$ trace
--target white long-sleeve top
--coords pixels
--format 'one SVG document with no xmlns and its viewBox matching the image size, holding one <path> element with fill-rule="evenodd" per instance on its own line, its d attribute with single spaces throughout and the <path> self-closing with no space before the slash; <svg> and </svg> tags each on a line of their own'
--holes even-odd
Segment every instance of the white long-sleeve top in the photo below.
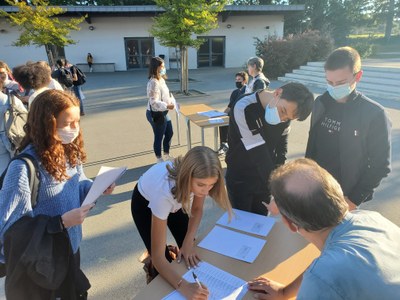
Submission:
<svg viewBox="0 0 400 300">
<path fill-rule="evenodd" d="M 169 104 L 174 104 L 174 99 L 169 90 L 164 79 L 160 78 L 159 80 L 155 78 L 151 78 L 147 84 L 147 95 L 149 99 L 147 106 L 147 110 L 150 110 L 150 104 L 151 106 L 151 110 L 156 111 L 166 111 Z"/>
</svg>

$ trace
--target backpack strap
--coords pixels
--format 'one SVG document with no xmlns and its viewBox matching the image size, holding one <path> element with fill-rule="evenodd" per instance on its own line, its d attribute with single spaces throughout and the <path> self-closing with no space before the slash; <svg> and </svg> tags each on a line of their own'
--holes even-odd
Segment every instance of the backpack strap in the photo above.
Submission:
<svg viewBox="0 0 400 300">
<path fill-rule="evenodd" d="M 18 159 L 23 160 L 26 164 L 28 168 L 29 187 L 31 192 L 31 202 L 32 210 L 36 205 L 38 196 L 40 180 L 39 166 L 37 160 L 31 155 L 26 153 L 22 153 L 12 158 L 8 165 L 13 161 Z M 0 178 L 0 189 L 3 185 L 3 183 L 8 167 L 7 168 L 3 173 Z"/>
</svg>

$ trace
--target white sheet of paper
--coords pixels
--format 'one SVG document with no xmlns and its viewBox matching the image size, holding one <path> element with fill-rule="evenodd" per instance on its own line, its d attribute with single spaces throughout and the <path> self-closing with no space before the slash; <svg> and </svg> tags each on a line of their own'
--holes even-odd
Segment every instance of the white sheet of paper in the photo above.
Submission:
<svg viewBox="0 0 400 300">
<path fill-rule="evenodd" d="M 249 212 L 236 209 L 233 209 L 233 215 L 230 223 L 227 215 L 229 214 L 225 212 L 217 222 L 218 224 L 246 232 L 262 236 L 267 236 L 270 231 L 275 223 L 275 219 L 273 218 Z"/>
<path fill-rule="evenodd" d="M 125 173 L 127 167 L 114 168 L 112 167 L 102 166 L 99 171 L 85 199 L 82 204 L 82 206 L 85 205 L 90 204 L 96 201 L 103 193 L 106 189 Z"/>
<path fill-rule="evenodd" d="M 192 272 L 194 272 L 198 278 L 200 282 L 207 286 L 207 287 L 210 292 L 208 299 L 211 300 L 237 300 L 242 299 L 247 291 L 247 283 L 243 280 L 206 262 L 202 261 L 197 268 L 187 271 L 182 277 L 189 282 L 195 282 L 193 278 Z M 182 300 L 187 299 L 177 291 L 174 291 L 161 300 Z"/>
<path fill-rule="evenodd" d="M 212 124 L 223 123 L 224 123 L 224 120 L 221 118 L 211 118 L 213 119 L 209 119 L 208 122 Z"/>
<path fill-rule="evenodd" d="M 266 242 L 265 240 L 247 235 L 245 234 L 236 232 L 219 226 L 215 226 L 209 233 L 198 245 L 198 246 L 223 255 L 247 262 L 252 263 L 257 257 L 261 251 Z"/>
<path fill-rule="evenodd" d="M 211 111 L 200 112 L 196 113 L 202 116 L 208 117 L 209 118 L 213 118 L 217 117 L 226 116 L 227 114 L 223 112 L 221 112 L 214 110 L 209 110 Z"/>
</svg>

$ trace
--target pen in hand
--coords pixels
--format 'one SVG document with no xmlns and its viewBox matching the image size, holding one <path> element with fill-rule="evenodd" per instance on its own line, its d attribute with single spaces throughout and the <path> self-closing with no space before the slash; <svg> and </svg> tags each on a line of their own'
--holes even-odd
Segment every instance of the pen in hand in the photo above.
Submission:
<svg viewBox="0 0 400 300">
<path fill-rule="evenodd" d="M 198 279 L 198 278 L 194 272 L 192 270 L 192 275 L 195 281 L 201 289 L 202 286 L 199 280 Z"/>
</svg>

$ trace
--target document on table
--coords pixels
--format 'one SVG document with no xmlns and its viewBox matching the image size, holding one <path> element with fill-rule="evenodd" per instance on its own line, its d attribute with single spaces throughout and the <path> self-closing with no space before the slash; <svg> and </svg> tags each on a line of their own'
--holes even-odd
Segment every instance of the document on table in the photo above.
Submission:
<svg viewBox="0 0 400 300">
<path fill-rule="evenodd" d="M 236 209 L 233 209 L 233 215 L 231 220 L 229 223 L 228 214 L 229 213 L 225 212 L 217 222 L 218 224 L 239 230 L 250 233 L 262 236 L 267 236 L 270 231 L 275 223 L 275 219 L 273 218 L 240 210 Z"/>
<path fill-rule="evenodd" d="M 212 124 L 224 123 L 224 120 L 221 118 L 212 118 L 207 121 Z"/>
<path fill-rule="evenodd" d="M 102 195 L 105 190 L 119 178 L 124 174 L 127 168 L 125 167 L 114 168 L 112 167 L 102 166 L 99 171 L 85 199 L 82 204 L 82 206 L 85 205 L 90 204 L 94 202 Z"/>
<path fill-rule="evenodd" d="M 214 110 L 209 110 L 211 111 L 200 112 L 196 113 L 202 116 L 208 117 L 209 118 L 213 118 L 217 117 L 226 116 L 227 114 L 223 112 L 221 112 Z"/>
<path fill-rule="evenodd" d="M 198 278 L 200 282 L 206 286 L 210 292 L 208 300 L 231 300 L 242 299 L 247 291 L 247 283 L 243 280 L 206 262 L 200 262 L 198 267 L 188 271 L 182 277 L 189 282 L 195 282 L 193 278 L 192 272 L 194 272 Z M 177 291 L 174 291 L 161 300 L 182 300 L 187 299 Z"/>
<path fill-rule="evenodd" d="M 236 232 L 219 226 L 215 226 L 209 233 L 198 245 L 198 246 L 220 254 L 240 260 L 250 263 L 254 262 L 257 257 L 261 251 L 266 242 L 265 240 L 247 235 L 245 234 Z"/>
</svg>

